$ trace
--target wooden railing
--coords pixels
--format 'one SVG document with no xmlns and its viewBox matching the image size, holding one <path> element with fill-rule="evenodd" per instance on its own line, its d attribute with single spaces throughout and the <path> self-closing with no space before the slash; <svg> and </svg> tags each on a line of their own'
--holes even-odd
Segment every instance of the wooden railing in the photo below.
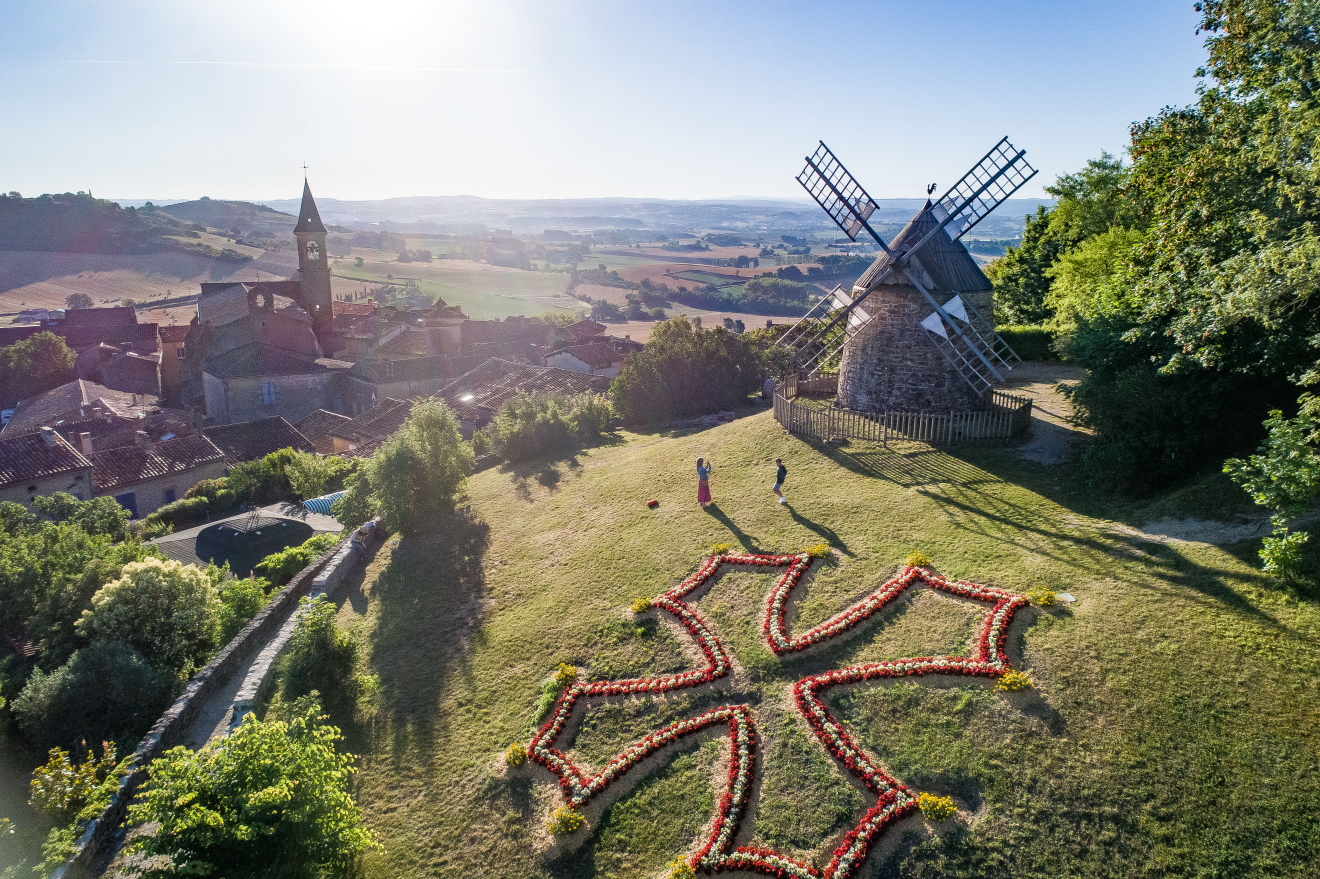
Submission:
<svg viewBox="0 0 1320 879">
<path fill-rule="evenodd" d="M 773 400 L 773 409 L 776 420 L 791 433 L 821 439 L 846 438 L 886 443 L 891 439 L 901 439 L 945 446 L 970 442 L 1003 442 L 1025 431 L 1030 425 L 1032 400 L 994 391 L 989 407 L 984 410 L 955 412 L 892 412 L 874 413 L 838 408 L 822 408 L 795 402 L 795 396 L 805 396 L 803 388 L 807 381 L 790 377 L 777 385 Z"/>
</svg>

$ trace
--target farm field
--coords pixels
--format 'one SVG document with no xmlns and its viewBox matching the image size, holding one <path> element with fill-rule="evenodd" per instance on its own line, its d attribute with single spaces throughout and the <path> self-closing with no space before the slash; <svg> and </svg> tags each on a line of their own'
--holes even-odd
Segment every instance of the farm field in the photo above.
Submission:
<svg viewBox="0 0 1320 879">
<path fill-rule="evenodd" d="M 460 306 L 470 318 L 484 320 L 520 315 L 531 317 L 549 311 L 575 311 L 572 299 L 564 293 L 568 282 L 567 274 L 528 271 L 461 260 L 436 260 L 432 262 L 398 263 L 393 254 L 354 248 L 354 255 L 364 258 L 364 266 L 356 266 L 353 259 L 334 259 L 331 264 L 333 275 L 357 289 L 375 284 L 392 283 L 401 284 L 406 279 L 415 279 L 421 293 L 432 298 L 439 296 L 448 304 Z"/>
<path fill-rule="evenodd" d="M 1008 699 L 971 680 L 862 687 L 829 700 L 856 740 L 913 790 L 951 796 L 962 811 L 954 823 L 933 827 L 916 818 L 894 828 L 862 876 L 947 877 L 1312 876 L 1320 865 L 1320 698 L 1320 613 L 1314 598 L 1289 593 L 1255 571 L 1254 540 L 1226 548 L 1161 539 L 1129 526 L 1163 505 L 1110 507 L 1065 483 L 1061 469 L 1031 463 L 1013 449 L 974 449 L 948 454 L 919 445 L 814 447 L 787 435 L 763 412 L 708 431 L 620 435 L 617 442 L 552 462 L 489 470 L 471 478 L 467 503 L 428 534 L 404 536 L 383 546 L 339 614 L 366 637 L 365 670 L 380 676 L 379 706 L 373 720 L 347 724 L 349 746 L 362 754 L 355 792 L 383 848 L 364 858 L 363 876 L 652 877 L 696 845 L 721 789 L 723 741 L 681 740 L 593 822 L 580 850 L 547 861 L 543 820 L 560 793 L 543 777 L 502 771 L 498 755 L 510 743 L 528 741 L 541 682 L 561 661 L 577 665 L 584 680 L 610 679 L 692 667 L 683 632 L 630 620 L 628 603 L 666 590 L 694 572 L 710 545 L 788 553 L 825 541 L 833 557 L 814 566 L 792 624 L 797 631 L 826 619 L 879 586 L 913 550 L 925 550 L 944 574 L 1018 591 L 1041 586 L 1075 595 L 1077 603 L 1023 613 L 1007 649 L 1038 684 L 1033 696 Z M 840 836 L 874 800 L 853 787 L 785 701 L 794 680 L 847 662 L 966 651 L 981 607 L 919 588 L 817 655 L 779 659 L 761 643 L 759 619 L 769 578 L 739 568 L 691 601 L 730 650 L 733 693 L 751 706 L 762 744 L 746 840 L 824 866 Z M 718 690 L 711 694 L 599 702 L 564 748 L 595 767 L 624 745 L 679 717 L 732 700 Z M 714 506 L 698 509 L 691 461 L 700 454 L 713 461 Z M 778 505 L 769 491 L 775 455 L 786 459 L 788 507 Z M 1176 509 L 1197 508 L 1196 499 L 1181 495 Z"/>
</svg>

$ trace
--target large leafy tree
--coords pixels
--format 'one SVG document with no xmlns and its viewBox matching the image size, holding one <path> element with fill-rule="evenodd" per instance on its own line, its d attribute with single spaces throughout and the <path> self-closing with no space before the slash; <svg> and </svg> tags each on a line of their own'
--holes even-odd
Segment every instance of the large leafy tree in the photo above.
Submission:
<svg viewBox="0 0 1320 879">
<path fill-rule="evenodd" d="M 74 367 L 76 355 L 61 338 L 50 332 L 44 331 L 6 347 L 0 353 L 0 396 L 7 400 L 18 400 L 42 393 L 74 379 Z"/>
<path fill-rule="evenodd" d="M 739 336 L 720 327 L 704 330 L 680 316 L 657 324 L 644 349 L 627 356 L 620 374 L 611 384 L 609 394 L 614 408 L 626 422 L 650 423 L 732 409 L 758 388 L 763 376 L 763 368 L 755 350 Z"/>
<path fill-rule="evenodd" d="M 249 715 L 232 734 L 196 752 L 179 746 L 151 763 L 149 781 L 129 812 L 137 824 L 155 823 L 159 828 L 136 843 L 149 857 L 145 876 L 162 877 L 184 875 L 229 877 L 315 877 L 343 873 L 355 856 L 374 845 L 348 789 L 353 757 L 336 750 L 342 739 L 337 728 L 324 725 L 313 708 L 290 722 L 262 722 Z"/>
</svg>

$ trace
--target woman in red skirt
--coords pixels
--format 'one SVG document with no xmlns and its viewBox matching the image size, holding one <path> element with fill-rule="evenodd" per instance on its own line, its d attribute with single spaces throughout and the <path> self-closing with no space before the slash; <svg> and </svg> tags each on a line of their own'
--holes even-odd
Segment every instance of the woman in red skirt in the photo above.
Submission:
<svg viewBox="0 0 1320 879">
<path fill-rule="evenodd" d="M 705 463 L 704 458 L 699 457 L 696 461 L 697 472 L 699 481 L 698 490 L 698 499 L 699 503 L 703 508 L 712 501 L 709 485 L 709 479 L 713 466 Z"/>
</svg>

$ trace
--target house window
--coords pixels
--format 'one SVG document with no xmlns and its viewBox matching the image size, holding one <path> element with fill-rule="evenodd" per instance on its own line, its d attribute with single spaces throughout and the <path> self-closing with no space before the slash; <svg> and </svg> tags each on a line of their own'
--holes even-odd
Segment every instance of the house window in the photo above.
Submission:
<svg viewBox="0 0 1320 879">
<path fill-rule="evenodd" d="M 409 382 L 408 387 L 408 393 L 411 395 L 417 395 L 421 393 L 420 388 L 420 382 Z"/>
<path fill-rule="evenodd" d="M 176 355 L 178 359 L 186 359 L 185 347 L 181 346 L 176 349 Z"/>
<path fill-rule="evenodd" d="M 176 490 L 172 488 L 164 490 L 164 501 L 166 504 L 174 502 L 176 499 Z"/>
<path fill-rule="evenodd" d="M 264 405 L 272 405 L 276 403 L 276 390 L 274 382 L 262 382 L 262 400 Z"/>
</svg>

